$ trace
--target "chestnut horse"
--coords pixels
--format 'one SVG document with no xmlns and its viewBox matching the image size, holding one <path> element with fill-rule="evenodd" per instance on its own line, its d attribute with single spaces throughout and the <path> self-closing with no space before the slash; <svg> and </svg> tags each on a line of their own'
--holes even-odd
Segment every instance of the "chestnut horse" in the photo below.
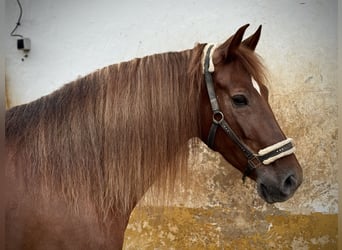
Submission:
<svg viewBox="0 0 342 250">
<path fill-rule="evenodd" d="M 294 154 L 294 147 L 291 139 L 287 139 L 280 128 L 268 103 L 268 91 L 265 85 L 266 79 L 263 66 L 254 51 L 260 37 L 261 27 L 251 36 L 243 41 L 243 35 L 248 25 L 244 25 L 222 45 L 199 44 L 190 50 L 158 54 L 106 67 L 74 81 L 51 94 L 30 103 L 11 108 L 6 113 L 6 151 L 7 155 L 6 174 L 7 181 L 6 214 L 6 249 L 122 249 L 124 234 L 131 212 L 143 195 L 152 185 L 162 192 L 171 190 L 175 179 L 186 174 L 190 139 L 196 137 L 200 138 L 246 176 L 256 181 L 258 194 L 268 203 L 285 201 L 292 196 L 302 181 L 302 170 Z"/>
</svg>

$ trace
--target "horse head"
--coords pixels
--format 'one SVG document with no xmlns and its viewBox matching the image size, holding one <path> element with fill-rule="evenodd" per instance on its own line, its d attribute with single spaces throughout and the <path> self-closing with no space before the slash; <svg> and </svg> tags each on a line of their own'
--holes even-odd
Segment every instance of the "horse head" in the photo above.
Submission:
<svg viewBox="0 0 342 250">
<path fill-rule="evenodd" d="M 253 35 L 243 41 L 243 36 L 248 25 L 245 25 L 226 41 L 216 48 L 208 44 L 204 50 L 204 70 L 207 88 L 202 97 L 203 108 L 202 119 L 202 138 L 211 148 L 220 153 L 232 165 L 251 178 L 256 181 L 259 195 L 268 203 L 281 202 L 291 198 L 302 181 L 302 169 L 294 154 L 295 148 L 291 139 L 287 139 L 276 120 L 268 101 L 268 90 L 264 82 L 263 67 L 254 51 L 260 38 L 261 25 Z"/>
</svg>

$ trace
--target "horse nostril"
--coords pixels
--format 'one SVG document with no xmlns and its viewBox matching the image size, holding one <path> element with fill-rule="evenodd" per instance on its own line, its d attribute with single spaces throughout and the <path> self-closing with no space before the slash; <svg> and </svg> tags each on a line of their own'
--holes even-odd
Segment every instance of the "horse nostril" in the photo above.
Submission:
<svg viewBox="0 0 342 250">
<path fill-rule="evenodd" d="M 295 185 L 296 185 L 297 182 L 295 177 L 294 175 L 290 175 L 285 181 L 285 186 L 290 187 L 291 187 Z"/>
<path fill-rule="evenodd" d="M 288 195 L 292 193 L 295 189 L 297 185 L 297 180 L 295 176 L 293 175 L 291 175 L 287 177 L 284 182 L 282 190 L 285 195 Z"/>
</svg>

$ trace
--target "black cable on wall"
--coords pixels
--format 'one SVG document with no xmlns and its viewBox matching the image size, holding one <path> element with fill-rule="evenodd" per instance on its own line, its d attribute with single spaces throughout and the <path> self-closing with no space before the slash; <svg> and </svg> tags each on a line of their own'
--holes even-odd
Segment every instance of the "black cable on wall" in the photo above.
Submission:
<svg viewBox="0 0 342 250">
<path fill-rule="evenodd" d="M 18 37 L 23 38 L 23 36 L 19 34 L 15 34 L 15 33 L 17 29 L 21 24 L 21 21 L 23 13 L 23 9 L 21 4 L 19 0 L 17 0 L 18 5 L 20 10 L 20 13 L 15 27 L 10 34 L 10 35 L 14 37 Z"/>
</svg>

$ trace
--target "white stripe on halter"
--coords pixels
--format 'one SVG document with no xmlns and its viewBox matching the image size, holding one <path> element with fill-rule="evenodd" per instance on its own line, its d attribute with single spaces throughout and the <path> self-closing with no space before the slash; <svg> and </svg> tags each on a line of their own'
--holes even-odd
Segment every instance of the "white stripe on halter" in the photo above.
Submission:
<svg viewBox="0 0 342 250">
<path fill-rule="evenodd" d="M 292 138 L 288 138 L 284 140 L 267 147 L 258 151 L 258 156 L 261 156 L 266 155 L 266 154 L 278 149 L 291 142 L 293 145 L 293 140 Z M 278 152 L 278 154 L 263 161 L 263 164 L 267 165 L 281 158 L 291 154 L 294 153 L 296 148 L 294 146 L 289 149 L 285 151 L 281 152 Z"/>
<path fill-rule="evenodd" d="M 214 65 L 212 59 L 213 54 L 215 49 L 216 49 L 216 45 L 215 44 L 211 44 L 210 43 L 206 44 L 206 45 L 203 50 L 203 54 L 201 62 L 202 63 L 203 71 L 204 74 L 204 65 L 205 59 L 207 52 L 211 45 L 212 46 L 213 46 L 210 52 L 210 57 L 208 58 L 210 58 L 208 71 L 210 72 L 214 72 L 215 68 L 214 70 Z"/>
</svg>

